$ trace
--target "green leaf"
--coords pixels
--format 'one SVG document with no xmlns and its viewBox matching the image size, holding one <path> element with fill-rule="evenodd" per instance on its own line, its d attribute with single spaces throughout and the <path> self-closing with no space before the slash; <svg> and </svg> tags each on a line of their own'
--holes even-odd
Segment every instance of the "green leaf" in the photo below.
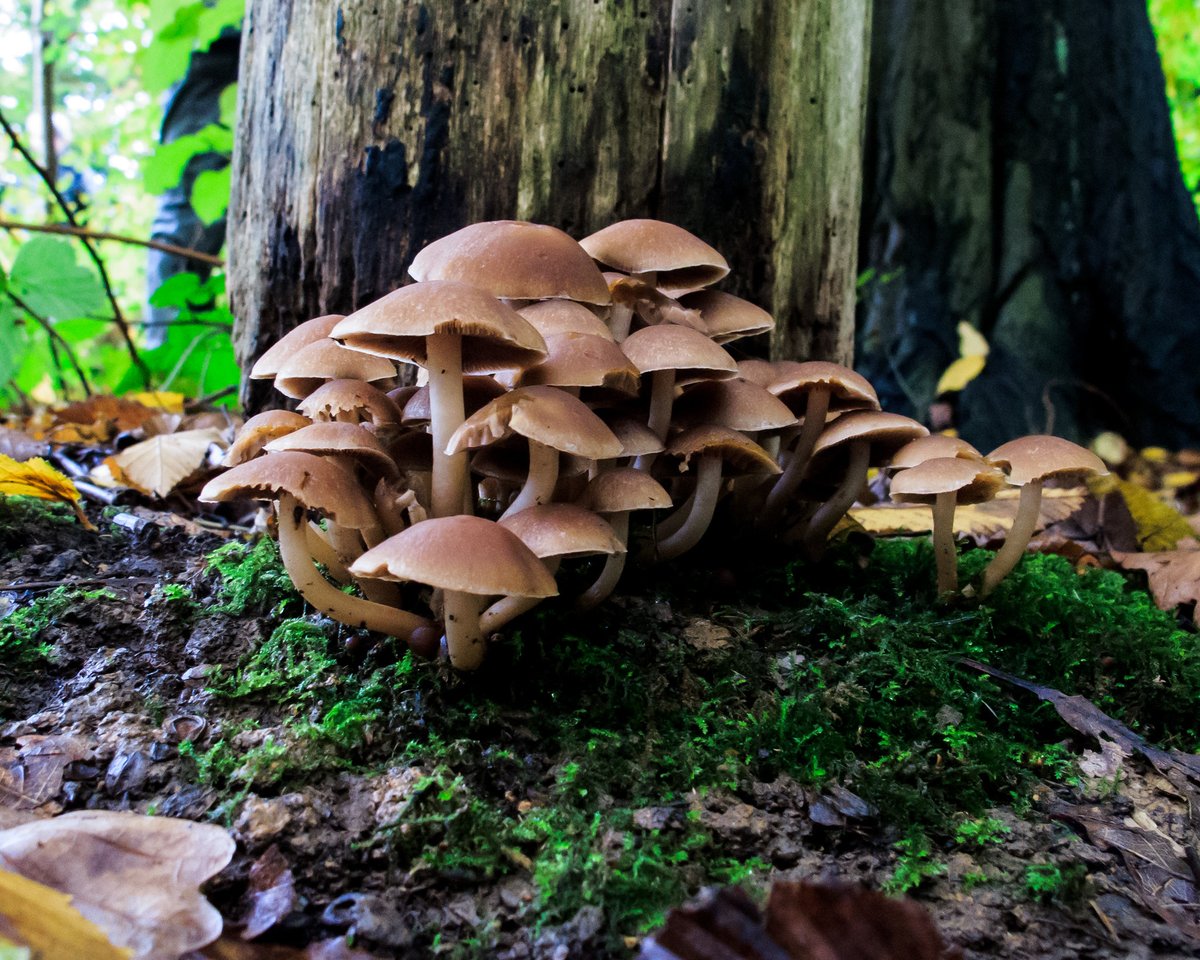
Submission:
<svg viewBox="0 0 1200 960">
<path fill-rule="evenodd" d="M 0 387 L 5 386 L 17 372 L 24 360 L 27 349 L 27 338 L 22 327 L 18 326 L 19 312 L 11 302 L 6 299 L 0 301 Z"/>
<path fill-rule="evenodd" d="M 182 272 L 168 277 L 150 296 L 149 301 L 152 306 L 159 307 L 174 307 L 182 309 L 195 301 L 196 292 L 202 288 L 202 282 L 197 274 L 189 272 Z"/>
<path fill-rule="evenodd" d="M 145 88 L 149 93 L 158 93 L 166 90 L 184 76 L 195 44 L 201 18 L 205 11 L 203 0 L 182 4 L 174 0 L 151 0 L 149 25 L 155 32 L 154 40 L 139 52 L 137 59 Z"/>
<path fill-rule="evenodd" d="M 79 264 L 76 259 L 76 244 L 72 241 L 40 235 L 25 242 L 19 249 L 13 262 L 9 278 L 10 288 L 34 311 L 47 319 L 62 320 L 73 319 L 104 309 L 106 302 L 104 290 L 98 278 L 89 267 Z"/>
<path fill-rule="evenodd" d="M 231 83 L 222 92 L 219 99 L 219 120 L 220 124 L 230 129 L 234 128 L 236 123 L 237 83 Z"/>
<path fill-rule="evenodd" d="M 207 224 L 215 222 L 225 215 L 228 205 L 231 189 L 231 166 L 228 165 L 218 170 L 208 170 L 200 172 L 193 183 L 190 199 L 193 208 L 198 217 Z"/>
<path fill-rule="evenodd" d="M 210 124 L 195 133 L 182 136 L 172 142 L 160 145 L 151 156 L 144 161 L 142 167 L 144 186 L 149 193 L 162 193 L 178 184 L 189 161 L 193 156 L 213 152 L 227 154 L 232 151 L 233 136 L 230 130 L 217 124 Z"/>
</svg>

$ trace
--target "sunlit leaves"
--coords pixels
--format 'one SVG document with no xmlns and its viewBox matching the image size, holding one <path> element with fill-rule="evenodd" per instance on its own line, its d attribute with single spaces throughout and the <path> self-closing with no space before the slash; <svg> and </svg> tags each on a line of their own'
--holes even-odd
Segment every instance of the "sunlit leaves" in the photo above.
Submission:
<svg viewBox="0 0 1200 960">
<path fill-rule="evenodd" d="M 193 184 L 190 198 L 193 209 L 199 218 L 206 223 L 212 223 L 224 216 L 227 208 L 231 189 L 231 167 L 227 165 L 217 170 L 207 170 L 200 173 L 196 178 Z"/>
<path fill-rule="evenodd" d="M 77 261 L 76 244 L 72 241 L 40 235 L 23 243 L 17 252 L 8 279 L 9 288 L 33 311 L 46 318 L 58 320 L 74 319 L 105 309 L 105 295 L 99 280 L 93 270 Z"/>
<path fill-rule="evenodd" d="M 230 130 L 217 124 L 209 124 L 195 133 L 182 136 L 169 143 L 159 146 L 143 166 L 145 189 L 152 193 L 161 193 L 177 185 L 188 163 L 194 155 L 208 153 L 228 153 L 232 150 L 233 136 Z"/>
</svg>

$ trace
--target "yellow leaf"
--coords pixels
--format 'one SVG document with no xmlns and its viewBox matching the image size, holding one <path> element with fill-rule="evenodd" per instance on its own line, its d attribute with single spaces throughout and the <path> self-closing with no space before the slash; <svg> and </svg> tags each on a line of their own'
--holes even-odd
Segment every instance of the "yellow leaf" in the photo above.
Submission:
<svg viewBox="0 0 1200 960">
<path fill-rule="evenodd" d="M 84 917 L 71 904 L 72 897 L 8 870 L 0 870 L 0 920 L 9 936 L 17 938 L 21 944 L 30 947 L 38 960 L 129 960 L 132 951 L 115 947 L 96 925 Z"/>
<path fill-rule="evenodd" d="M 989 354 L 990 347 L 983 335 L 969 323 L 963 321 L 958 324 L 957 330 L 959 335 L 960 349 L 960 355 L 965 358 L 974 356 L 985 357 Z"/>
<path fill-rule="evenodd" d="M 142 493 L 165 498 L 184 480 L 204 465 L 209 447 L 214 444 L 223 445 L 222 433 L 214 427 L 156 436 L 127 448 L 110 460 L 119 470 L 122 478 Z"/>
<path fill-rule="evenodd" d="M 986 365 L 986 357 L 975 355 L 959 357 L 944 371 L 939 380 L 934 393 L 939 395 L 950 392 L 960 391 L 980 374 Z"/>
<path fill-rule="evenodd" d="M 17 461 L 10 457 L 0 454 L 0 494 L 27 496 L 65 503 L 72 507 L 78 520 L 85 529 L 94 529 L 79 504 L 80 495 L 73 482 L 40 457 L 24 461 Z"/>
<path fill-rule="evenodd" d="M 1196 535 L 1182 514 L 1143 487 L 1110 475 L 1089 480 L 1088 486 L 1092 493 L 1098 497 L 1114 490 L 1119 492 L 1136 524 L 1138 540 L 1143 551 L 1151 552 L 1173 551 L 1181 540 Z"/>
<path fill-rule="evenodd" d="M 148 407 L 160 409 L 165 412 L 179 414 L 183 413 L 186 398 L 184 394 L 168 391 L 144 391 L 127 394 L 127 398 Z"/>
</svg>

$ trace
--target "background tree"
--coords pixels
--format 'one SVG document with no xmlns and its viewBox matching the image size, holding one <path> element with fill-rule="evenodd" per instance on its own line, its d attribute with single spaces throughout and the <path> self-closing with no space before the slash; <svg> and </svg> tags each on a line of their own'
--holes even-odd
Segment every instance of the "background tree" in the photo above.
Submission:
<svg viewBox="0 0 1200 960">
<path fill-rule="evenodd" d="M 782 323 L 773 348 L 779 354 L 850 360 L 869 0 L 800 0 L 670 3 L 531 0 L 519 6 L 448 0 L 341 5 L 313 0 L 287 5 L 251 0 L 243 43 L 240 108 L 230 216 L 230 294 L 238 318 L 236 348 L 244 365 L 295 323 L 321 313 L 350 311 L 405 282 L 405 269 L 424 244 L 472 221 L 516 217 L 554 224 L 579 237 L 620 218 L 652 216 L 680 223 L 725 252 L 734 270 L 730 288 L 771 309 Z"/>
<path fill-rule="evenodd" d="M 860 310 L 859 363 L 890 409 L 925 416 L 939 376 L 958 353 L 957 323 L 964 320 L 980 330 L 993 346 L 985 371 L 961 393 L 958 415 L 962 433 L 985 448 L 1021 433 L 1046 430 L 1085 440 L 1102 428 L 1116 429 L 1138 444 L 1200 445 L 1200 226 L 1178 162 L 1153 33 L 1142 0 L 1081 4 L 1066 0 L 898 0 L 877 6 L 874 30 L 862 264 L 871 270 Z"/>
</svg>

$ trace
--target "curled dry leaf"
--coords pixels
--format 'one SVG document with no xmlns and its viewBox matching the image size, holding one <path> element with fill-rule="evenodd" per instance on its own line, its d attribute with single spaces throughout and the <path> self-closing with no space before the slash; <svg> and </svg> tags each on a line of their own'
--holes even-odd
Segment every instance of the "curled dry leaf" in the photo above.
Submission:
<svg viewBox="0 0 1200 960">
<path fill-rule="evenodd" d="M 118 455 L 105 459 L 116 477 L 122 478 L 133 488 L 146 495 L 166 497 L 181 483 L 205 465 L 210 446 L 224 444 L 223 432 L 213 427 L 157 436 L 130 446 Z"/>
<path fill-rule="evenodd" d="M 1141 570 L 1146 573 L 1150 590 L 1160 608 L 1169 611 L 1180 605 L 1197 603 L 1200 599 L 1200 550 L 1188 549 L 1145 553 L 1113 551 L 1112 556 L 1118 565 L 1127 570 Z"/>
<path fill-rule="evenodd" d="M 130 960 L 131 952 L 113 945 L 98 926 L 86 918 L 72 905 L 70 896 L 13 872 L 0 869 L 0 943 L 6 940 L 28 949 L 40 960 Z"/>
<path fill-rule="evenodd" d="M 969 536 L 980 544 L 1005 537 L 1015 518 L 1019 499 L 1019 491 L 1014 488 L 1001 491 L 994 500 L 979 504 L 959 506 L 955 511 L 954 524 L 956 534 Z M 932 530 L 932 508 L 920 505 L 897 505 L 889 502 L 867 507 L 852 508 L 848 515 L 859 523 L 869 533 L 879 535 L 928 532 Z M 1085 495 L 1082 489 L 1053 488 L 1044 491 L 1037 529 L 1061 521 L 1076 511 L 1083 504 Z"/>
<path fill-rule="evenodd" d="M 170 818 L 102 811 L 78 811 L 0 831 L 0 866 L 73 897 L 73 907 L 104 931 L 113 944 L 128 948 L 135 960 L 171 960 L 211 942 L 220 935 L 223 924 L 220 915 L 199 892 L 199 886 L 229 864 L 235 845 L 227 832 L 219 827 Z"/>
<path fill-rule="evenodd" d="M 34 458 L 21 463 L 8 456 L 0 455 L 0 494 L 26 496 L 61 502 L 71 506 L 80 522 L 87 529 L 94 529 L 79 505 L 80 495 L 73 482 L 41 458 Z"/>
</svg>

